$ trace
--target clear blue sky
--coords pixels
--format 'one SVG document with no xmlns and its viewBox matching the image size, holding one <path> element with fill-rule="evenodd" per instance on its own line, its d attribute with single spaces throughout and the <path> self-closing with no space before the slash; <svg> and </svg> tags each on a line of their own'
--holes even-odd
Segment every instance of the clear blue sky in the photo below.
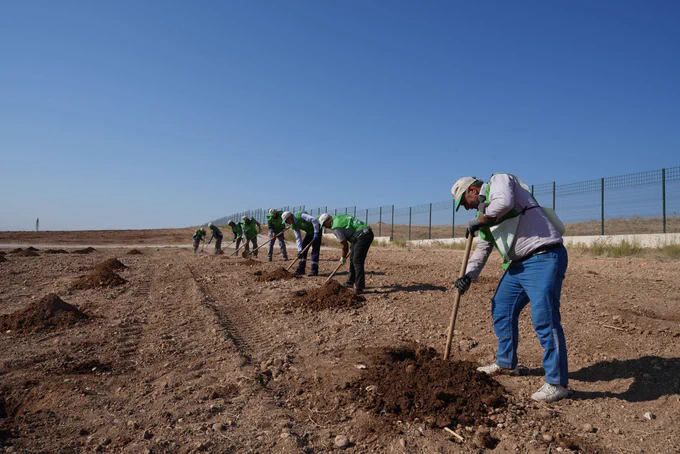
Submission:
<svg viewBox="0 0 680 454">
<path fill-rule="evenodd" d="M 38 215 L 43 229 L 151 228 L 188 226 L 249 208 L 294 205 L 365 208 L 393 204 L 400 207 L 450 199 L 450 187 L 458 177 L 470 174 L 485 178 L 497 170 L 515 173 L 529 183 L 569 182 L 680 165 L 680 1 L 301 1 L 50 1 L 0 1 L 0 230 L 32 229 Z"/>
</svg>

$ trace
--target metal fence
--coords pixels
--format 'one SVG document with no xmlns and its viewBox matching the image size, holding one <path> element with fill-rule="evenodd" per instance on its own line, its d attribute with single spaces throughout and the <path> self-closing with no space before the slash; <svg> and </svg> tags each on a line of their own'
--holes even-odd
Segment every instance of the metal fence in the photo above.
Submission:
<svg viewBox="0 0 680 454">
<path fill-rule="evenodd" d="M 565 184 L 550 183 L 531 185 L 531 192 L 541 206 L 553 207 L 567 228 L 566 236 L 589 235 L 680 232 L 680 166 L 669 168 Z M 474 211 L 454 210 L 454 200 L 449 200 L 414 206 L 395 208 L 395 205 L 359 209 L 355 206 L 341 208 L 293 206 L 279 207 L 278 209 L 294 212 L 304 210 L 316 217 L 325 212 L 334 215 L 342 213 L 349 214 L 371 225 L 376 236 L 387 236 L 397 240 L 436 239 L 459 237 L 463 235 L 467 222 L 474 216 Z M 220 226 L 231 220 L 238 221 L 244 215 L 265 223 L 268 210 L 260 208 L 232 214 L 212 221 Z"/>
</svg>

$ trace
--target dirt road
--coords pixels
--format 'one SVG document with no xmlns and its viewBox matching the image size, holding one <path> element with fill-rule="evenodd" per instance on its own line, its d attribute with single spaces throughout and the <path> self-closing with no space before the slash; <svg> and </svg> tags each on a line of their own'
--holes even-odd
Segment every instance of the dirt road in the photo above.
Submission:
<svg viewBox="0 0 680 454">
<path fill-rule="evenodd" d="M 528 396 L 542 384 L 541 353 L 527 309 L 521 318 L 520 377 L 500 377 L 503 399 L 488 400 L 497 385 L 471 374 L 454 395 L 435 391 L 444 385 L 439 377 L 427 386 L 421 384 L 436 374 L 452 382 L 469 367 L 466 363 L 439 364 L 424 347 L 432 347 L 442 355 L 453 294 L 449 289 L 458 271 L 462 252 L 450 250 L 372 248 L 369 253 L 366 300 L 324 309 L 313 296 L 337 262 L 338 250 L 323 251 L 320 277 L 280 279 L 278 269 L 286 264 L 277 253 L 274 262 L 237 258 L 197 256 L 184 249 L 140 249 L 142 254 L 128 255 L 130 247 L 79 254 L 47 254 L 44 249 L 25 255 L 6 253 L 0 267 L 0 351 L 0 440 L 9 452 L 329 452 L 340 449 L 350 452 L 557 452 L 678 452 L 680 445 L 680 263 L 572 256 L 563 294 L 563 319 L 569 347 L 572 397 L 551 405 L 532 403 Z M 500 273 L 500 263 L 493 259 L 479 281 L 462 300 L 454 341 L 453 359 L 482 363 L 492 362 L 495 344 L 488 303 Z M 51 292 L 87 315 L 88 319 L 61 317 L 52 326 L 26 314 Z M 115 257 L 128 268 L 115 271 L 126 283 L 110 288 L 74 289 L 73 284 L 79 276 L 102 272 L 96 265 Z M 462 437 L 462 443 L 443 429 L 444 424 Z M 396 405 L 388 391 L 397 391 Z M 346 268 L 336 279 L 344 281 Z M 446 406 L 456 396 L 456 406 Z"/>
</svg>

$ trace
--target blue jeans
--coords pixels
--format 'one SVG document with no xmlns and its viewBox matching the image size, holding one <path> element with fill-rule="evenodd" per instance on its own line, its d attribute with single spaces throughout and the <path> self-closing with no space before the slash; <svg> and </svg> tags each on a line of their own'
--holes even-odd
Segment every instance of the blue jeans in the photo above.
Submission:
<svg viewBox="0 0 680 454">
<path fill-rule="evenodd" d="M 567 250 L 561 246 L 543 253 L 533 255 L 522 261 L 511 262 L 500 282 L 492 301 L 492 313 L 494 329 L 499 341 L 495 360 L 500 367 L 512 369 L 517 367 L 517 350 L 519 338 L 518 327 L 518 319 L 521 311 L 529 302 L 531 310 L 533 327 L 544 350 L 543 361 L 546 383 L 566 386 L 568 382 L 568 367 L 566 343 L 560 316 L 560 297 L 563 281 L 568 264 Z"/>
</svg>

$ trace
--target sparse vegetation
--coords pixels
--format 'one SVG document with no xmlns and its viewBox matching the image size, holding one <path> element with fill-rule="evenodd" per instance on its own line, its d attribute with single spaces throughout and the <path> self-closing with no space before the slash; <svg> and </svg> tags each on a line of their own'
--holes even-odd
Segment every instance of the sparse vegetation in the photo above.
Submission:
<svg viewBox="0 0 680 454">
<path fill-rule="evenodd" d="M 633 241 L 622 240 L 621 242 L 613 244 L 608 243 L 604 241 L 597 241 L 589 245 L 578 243 L 566 247 L 571 251 L 575 251 L 586 254 L 596 256 L 602 256 L 618 258 L 619 257 L 639 257 L 662 258 L 672 259 L 676 260 L 680 259 L 680 245 L 668 245 L 656 248 L 644 248 Z"/>
</svg>

